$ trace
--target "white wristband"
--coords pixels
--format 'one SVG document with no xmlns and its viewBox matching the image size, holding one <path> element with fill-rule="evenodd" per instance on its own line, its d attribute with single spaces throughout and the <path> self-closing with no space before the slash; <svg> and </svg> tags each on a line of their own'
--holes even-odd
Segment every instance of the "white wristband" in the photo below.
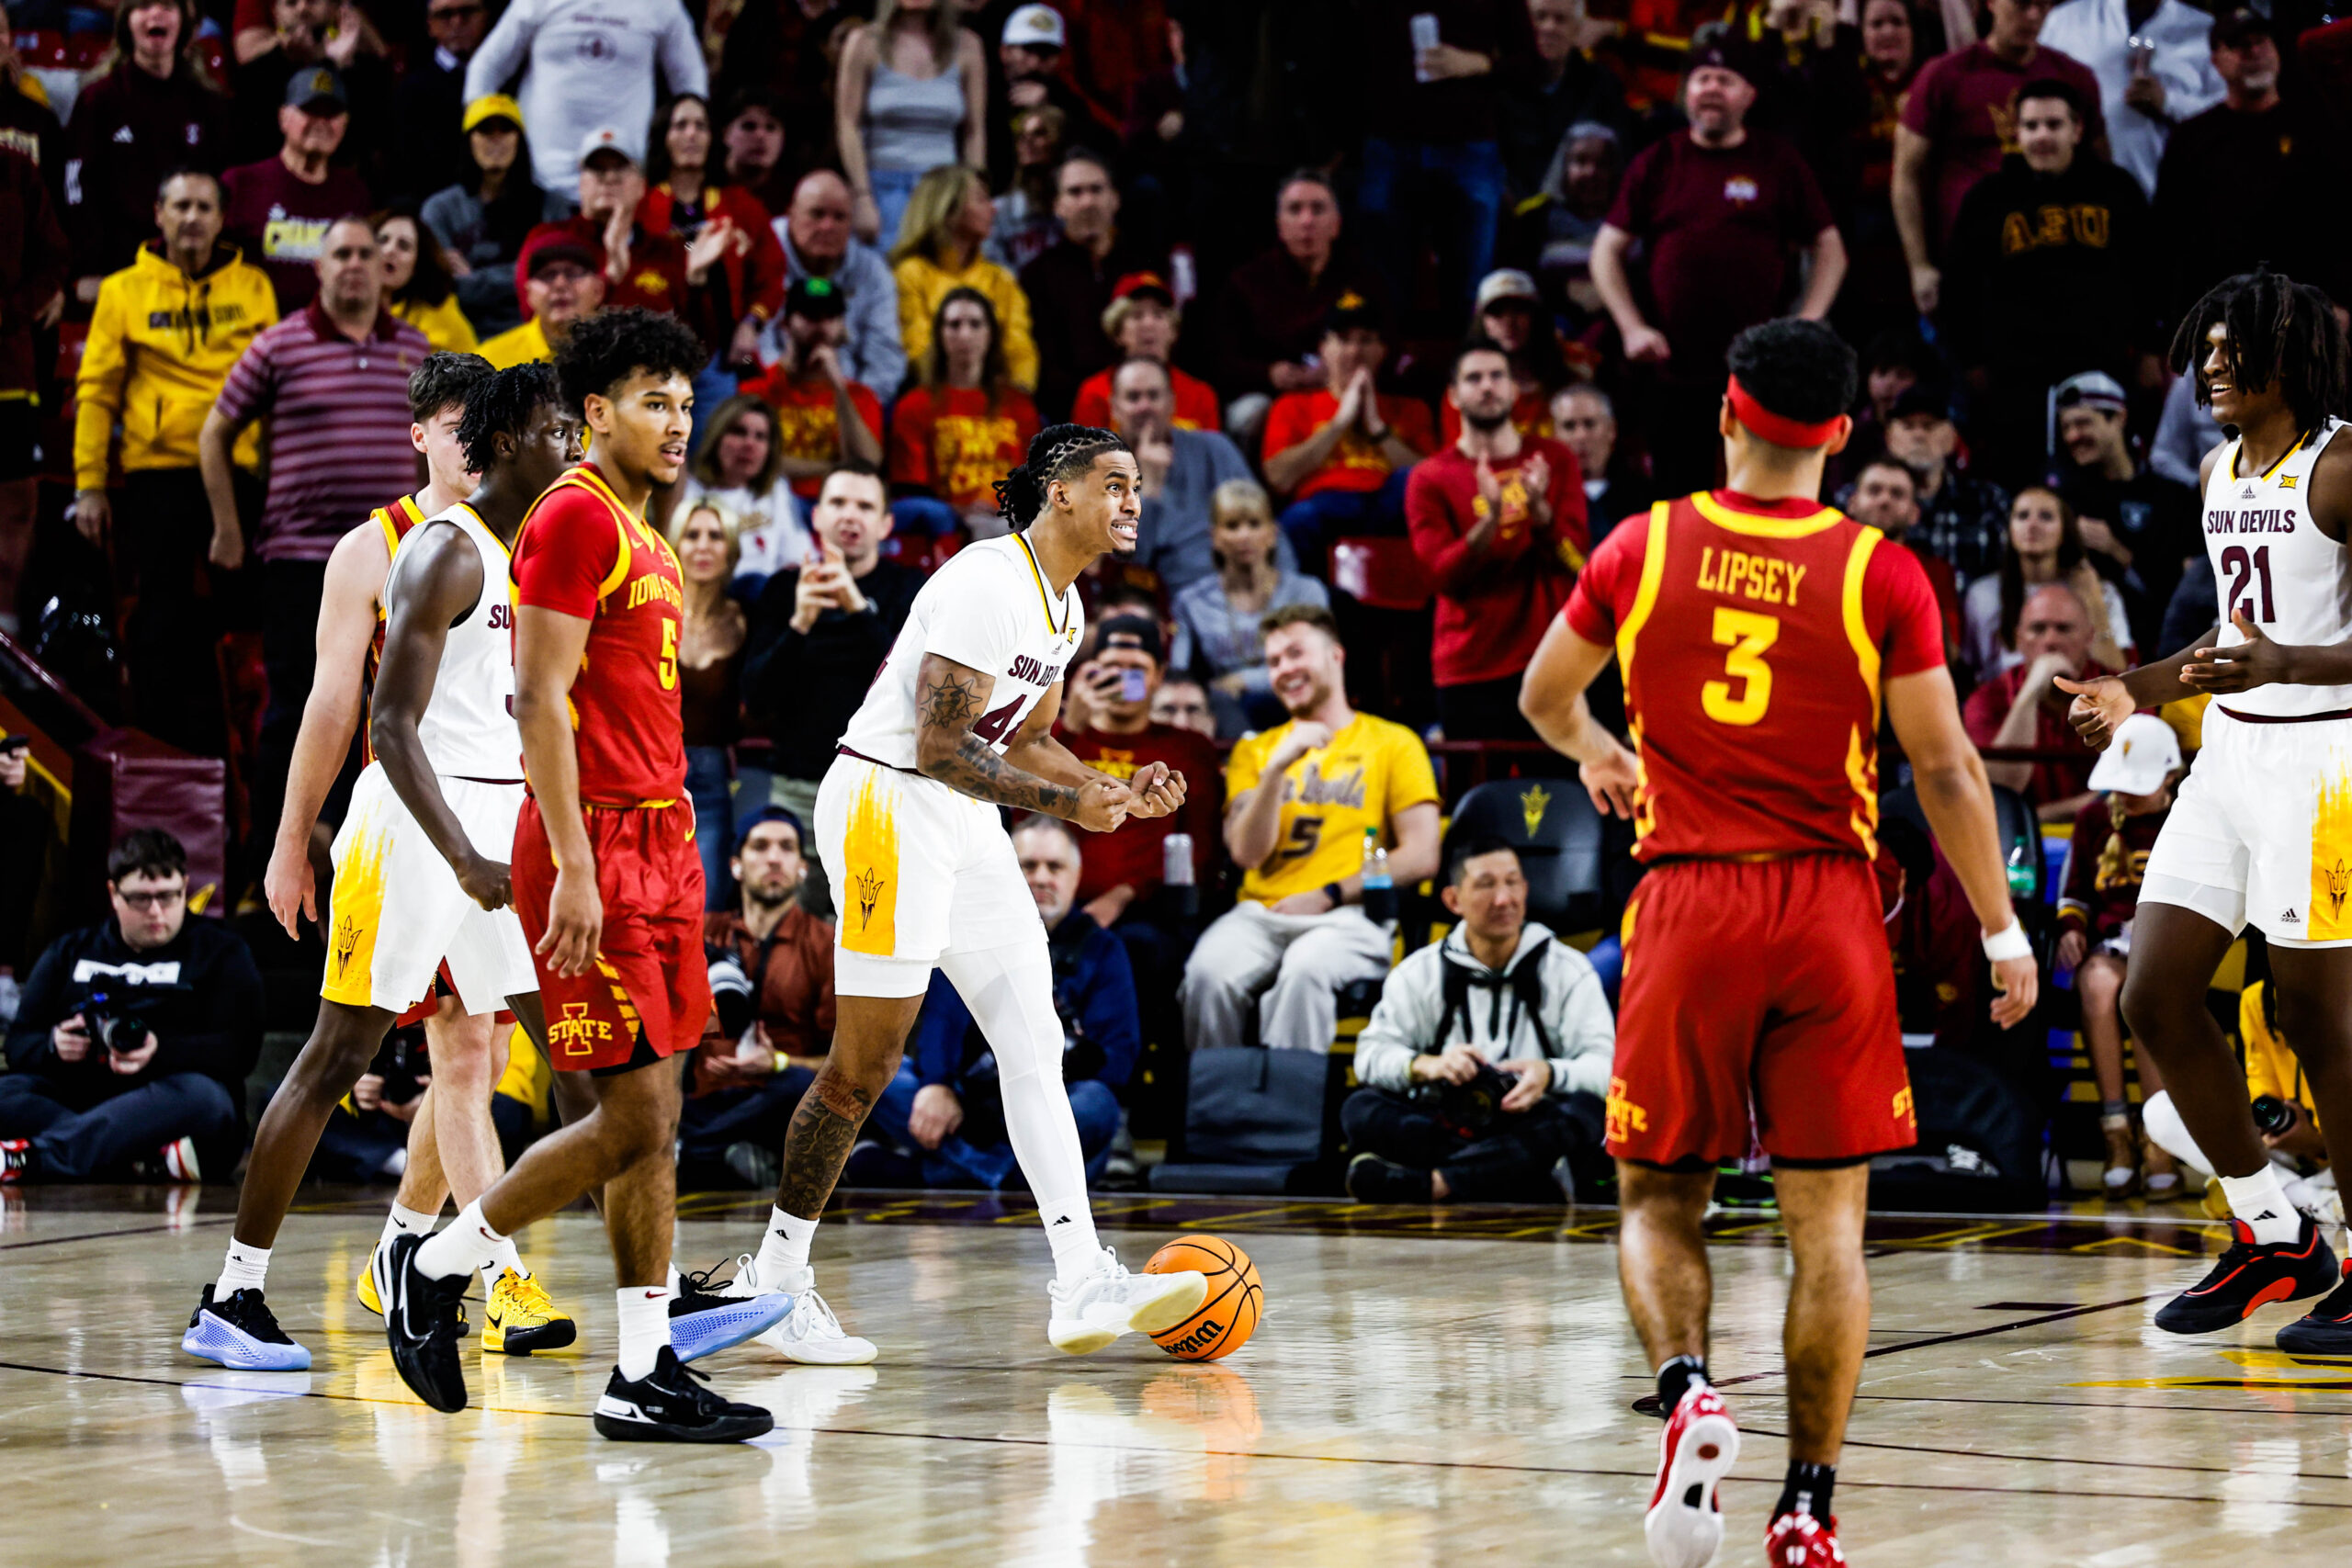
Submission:
<svg viewBox="0 0 2352 1568">
<path fill-rule="evenodd" d="M 1982 936 L 1983 949 L 1987 959 L 1996 963 L 2007 960 L 2031 957 L 2031 946 L 2020 923 L 2014 919 L 2002 931 Z"/>
</svg>

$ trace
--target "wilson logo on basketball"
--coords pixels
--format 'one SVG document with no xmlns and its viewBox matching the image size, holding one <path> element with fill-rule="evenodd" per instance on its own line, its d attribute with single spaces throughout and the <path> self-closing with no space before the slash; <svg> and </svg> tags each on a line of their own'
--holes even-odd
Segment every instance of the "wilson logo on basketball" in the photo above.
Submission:
<svg viewBox="0 0 2352 1568">
<path fill-rule="evenodd" d="M 1226 1332 L 1226 1325 L 1214 1320 L 1202 1321 L 1191 1333 L 1173 1342 L 1163 1344 L 1161 1348 L 1181 1358 L 1195 1356 L 1216 1343 Z"/>
</svg>

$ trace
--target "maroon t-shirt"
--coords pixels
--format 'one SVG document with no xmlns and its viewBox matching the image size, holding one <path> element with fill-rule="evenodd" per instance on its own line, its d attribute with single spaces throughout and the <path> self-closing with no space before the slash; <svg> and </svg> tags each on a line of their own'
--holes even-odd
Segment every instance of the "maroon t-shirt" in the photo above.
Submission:
<svg viewBox="0 0 2352 1568">
<path fill-rule="evenodd" d="M 1826 200 L 1793 143 L 1769 131 L 1750 130 L 1739 145 L 1726 149 L 1703 149 L 1686 130 L 1653 145 L 1634 159 L 1607 221 L 1645 243 L 1655 325 L 1666 335 L 1671 352 L 1670 369 L 1679 379 L 1721 379 L 1724 352 L 1739 331 L 1782 312 L 1791 279 L 1792 254 L 1835 223 Z"/>
<path fill-rule="evenodd" d="M 1125 780 L 1142 766 L 1159 761 L 1185 777 L 1187 802 L 1174 817 L 1128 819 L 1116 833 L 1086 835 L 1077 903 L 1083 905 L 1121 883 L 1135 886 L 1138 901 L 1151 897 L 1163 883 L 1165 839 L 1173 831 L 1191 834 L 1196 882 L 1204 880 L 1217 845 L 1221 813 L 1222 762 L 1214 745 L 1197 733 L 1154 722 L 1137 735 L 1113 734 L 1056 727 L 1056 736 L 1082 764 Z"/>
<path fill-rule="evenodd" d="M 1928 205 L 1939 254 L 1968 188 L 1998 168 L 2005 154 L 2021 151 L 2016 136 L 2015 102 L 2018 90 L 2033 79 L 2056 78 L 2073 84 L 2089 107 L 2086 143 L 2103 133 L 2098 82 L 2087 67 L 2064 52 L 2040 47 L 2025 66 L 2010 65 L 1981 42 L 1933 60 L 1919 72 L 1900 110 L 1899 124 L 1930 141 Z"/>
<path fill-rule="evenodd" d="M 338 218 L 368 215 L 374 204 L 367 185 L 350 169 L 332 166 L 324 182 L 313 186 L 300 179 L 277 157 L 229 169 L 223 176 L 226 233 L 272 279 L 281 316 L 290 316 L 312 300 L 317 291 L 316 261 L 323 252 L 326 231 Z"/>
</svg>

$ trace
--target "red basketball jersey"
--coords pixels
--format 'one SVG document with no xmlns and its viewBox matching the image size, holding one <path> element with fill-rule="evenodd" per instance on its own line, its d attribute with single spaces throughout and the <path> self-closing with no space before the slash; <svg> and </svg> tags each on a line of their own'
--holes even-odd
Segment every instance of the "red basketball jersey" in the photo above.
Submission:
<svg viewBox="0 0 2352 1568">
<path fill-rule="evenodd" d="M 659 533 L 622 503 L 592 463 L 570 469 L 533 504 L 518 534 L 512 567 L 516 604 L 558 612 L 592 622 L 582 670 L 569 693 L 582 803 L 625 807 L 668 803 L 683 797 L 685 769 L 677 660 L 683 613 L 683 578 L 676 558 Z"/>
<path fill-rule="evenodd" d="M 1931 588 L 1916 558 L 1878 533 L 1812 501 L 1758 502 L 1729 491 L 1657 503 L 1646 521 L 1621 524 L 1595 552 L 1563 612 L 1579 637 L 1616 649 L 1642 776 L 1635 821 L 1640 859 L 1755 857 L 1829 851 L 1874 858 L 1878 785 L 1876 743 L 1883 679 L 1932 669 L 1943 661 L 1940 625 Z"/>
</svg>

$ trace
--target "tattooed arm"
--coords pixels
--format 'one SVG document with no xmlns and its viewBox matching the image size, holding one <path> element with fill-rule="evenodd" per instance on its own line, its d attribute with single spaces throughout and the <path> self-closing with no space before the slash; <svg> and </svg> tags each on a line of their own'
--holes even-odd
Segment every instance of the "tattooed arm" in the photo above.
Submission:
<svg viewBox="0 0 2352 1568">
<path fill-rule="evenodd" d="M 1138 818 L 1169 816 L 1181 807 L 1185 796 L 1185 780 L 1163 762 L 1146 763 L 1131 779 L 1119 779 L 1086 765 L 1052 734 L 1061 702 L 1063 683 L 1057 681 L 1042 697 L 1005 750 L 1006 759 L 1025 771 L 1057 784 L 1081 784 L 1091 779 L 1106 780 L 1129 792 L 1127 816 Z"/>
<path fill-rule="evenodd" d="M 985 716 L 995 677 L 935 654 L 925 654 L 917 674 L 917 762 L 920 773 L 977 799 L 1064 818 L 1096 831 L 1111 831 L 1127 813 L 1127 786 L 1080 765 L 1057 745 L 1075 776 L 1058 780 L 1039 775 L 998 754 L 990 743 L 973 732 L 973 726 Z"/>
</svg>

